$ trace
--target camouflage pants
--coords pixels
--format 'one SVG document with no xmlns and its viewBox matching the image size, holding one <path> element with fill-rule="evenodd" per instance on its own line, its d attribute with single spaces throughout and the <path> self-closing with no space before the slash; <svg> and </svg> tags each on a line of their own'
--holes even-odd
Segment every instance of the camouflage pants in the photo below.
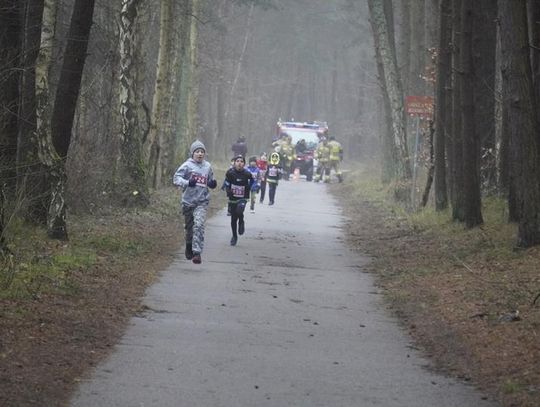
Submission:
<svg viewBox="0 0 540 407">
<path fill-rule="evenodd" d="M 204 228 L 207 215 L 207 205 L 200 205 L 193 207 L 184 206 L 182 208 L 182 213 L 184 217 L 185 240 L 186 244 L 192 244 L 192 249 L 194 253 L 202 253 L 204 245 Z"/>
</svg>

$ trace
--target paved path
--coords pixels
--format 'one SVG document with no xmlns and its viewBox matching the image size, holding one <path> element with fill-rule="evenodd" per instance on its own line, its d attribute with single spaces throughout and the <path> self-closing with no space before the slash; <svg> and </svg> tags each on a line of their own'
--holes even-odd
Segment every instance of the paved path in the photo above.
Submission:
<svg viewBox="0 0 540 407">
<path fill-rule="evenodd" d="M 224 211 L 207 222 L 206 247 L 202 265 L 194 265 L 181 257 L 164 272 L 160 280 L 149 289 L 144 300 L 149 309 L 145 315 L 133 318 L 129 328 L 109 359 L 97 368 L 90 379 L 83 381 L 71 404 L 77 407 L 118 406 L 241 407 L 273 406 L 338 407 L 429 407 L 482 407 L 494 405 L 469 386 L 429 372 L 425 367 L 429 363 L 410 348 L 409 340 L 385 310 L 369 275 L 361 270 L 367 260 L 347 248 L 341 235 L 347 224 L 333 198 L 326 193 L 324 184 L 281 182 L 277 189 L 276 206 L 258 205 L 255 214 L 246 213 L 246 234 L 240 238 L 237 247 L 229 246 L 230 233 L 229 220 Z"/>
</svg>

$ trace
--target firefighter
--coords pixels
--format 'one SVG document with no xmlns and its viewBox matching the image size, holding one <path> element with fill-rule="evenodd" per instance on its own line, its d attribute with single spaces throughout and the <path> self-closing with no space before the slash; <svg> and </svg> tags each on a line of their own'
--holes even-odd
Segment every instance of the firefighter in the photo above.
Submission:
<svg viewBox="0 0 540 407">
<path fill-rule="evenodd" d="M 288 181 L 291 168 L 291 166 L 295 159 L 295 154 L 291 136 L 287 135 L 283 138 L 283 142 L 281 143 L 279 153 L 280 157 L 280 161 L 282 165 L 283 171 L 283 179 Z"/>
<path fill-rule="evenodd" d="M 343 179 L 342 177 L 342 173 L 340 169 L 340 163 L 343 159 L 343 149 L 341 145 L 335 138 L 332 134 L 329 138 L 328 146 L 330 151 L 328 170 L 328 177 L 330 178 L 332 169 L 337 177 L 339 182 L 341 183 Z"/>
<path fill-rule="evenodd" d="M 317 172 L 314 178 L 315 183 L 321 180 L 327 183 L 330 181 L 329 172 L 330 148 L 329 147 L 327 138 L 323 136 L 320 141 L 315 152 L 315 155 L 318 160 Z"/>
</svg>

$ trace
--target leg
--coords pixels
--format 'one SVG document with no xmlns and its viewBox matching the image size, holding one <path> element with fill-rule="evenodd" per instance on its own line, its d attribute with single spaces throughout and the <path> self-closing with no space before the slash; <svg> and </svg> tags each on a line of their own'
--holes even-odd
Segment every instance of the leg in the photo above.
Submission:
<svg viewBox="0 0 540 407">
<path fill-rule="evenodd" d="M 191 260 L 193 257 L 192 243 L 193 239 L 193 228 L 194 224 L 193 213 L 194 208 L 186 207 L 188 206 L 182 206 L 182 213 L 184 217 L 184 232 L 186 248 L 185 249 L 185 253 L 186 259 Z"/>
<path fill-rule="evenodd" d="M 254 212 L 256 199 L 257 197 L 257 193 L 255 191 L 251 191 L 250 194 L 250 209 L 253 213 Z"/>
<path fill-rule="evenodd" d="M 194 254 L 198 254 L 202 253 L 204 246 L 204 228 L 207 215 L 207 205 L 202 205 L 194 208 L 193 213 L 193 242 L 192 240 L 193 250 Z"/>
<path fill-rule="evenodd" d="M 237 231 L 238 215 L 236 209 L 237 205 L 235 204 L 230 204 L 231 214 L 231 223 L 232 237 L 230 243 L 232 246 L 236 245 L 237 240 L 238 236 L 237 235 Z"/>
<path fill-rule="evenodd" d="M 261 187 L 260 194 L 261 192 L 260 199 L 260 203 L 263 203 L 265 195 L 266 189 L 266 181 L 262 181 L 261 183 Z"/>
<path fill-rule="evenodd" d="M 275 194 L 277 184 L 275 183 L 269 183 L 269 205 L 273 205 L 274 204 Z"/>
</svg>

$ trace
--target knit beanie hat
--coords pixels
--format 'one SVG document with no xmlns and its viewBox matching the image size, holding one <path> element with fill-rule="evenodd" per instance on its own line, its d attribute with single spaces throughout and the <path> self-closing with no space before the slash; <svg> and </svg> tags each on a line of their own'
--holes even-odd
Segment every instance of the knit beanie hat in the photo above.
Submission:
<svg viewBox="0 0 540 407">
<path fill-rule="evenodd" d="M 192 144 L 190 148 L 190 156 L 193 157 L 194 151 L 198 149 L 203 149 L 206 153 L 206 149 L 204 144 L 199 140 L 195 140 Z"/>
</svg>

